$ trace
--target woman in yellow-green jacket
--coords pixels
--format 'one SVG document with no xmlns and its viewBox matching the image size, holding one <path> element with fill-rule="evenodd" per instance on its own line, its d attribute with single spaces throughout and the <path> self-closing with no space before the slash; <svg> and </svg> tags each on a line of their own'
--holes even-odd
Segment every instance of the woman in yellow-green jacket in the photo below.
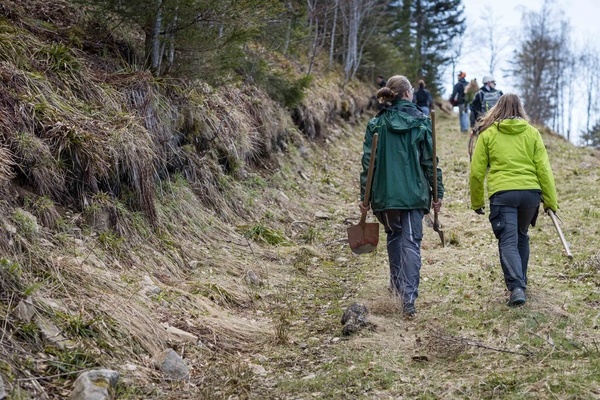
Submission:
<svg viewBox="0 0 600 400">
<path fill-rule="evenodd" d="M 487 173 L 487 192 L 489 197 L 490 211 L 489 219 L 498 242 L 500 261 L 503 271 L 506 285 L 510 293 L 509 306 L 519 306 L 526 302 L 527 274 L 529 255 L 529 240 L 528 231 L 529 225 L 535 226 L 541 201 L 545 208 L 556 211 L 558 207 L 554 180 L 546 150 L 539 131 L 527 122 L 527 116 L 517 95 L 510 93 L 503 95 L 498 102 L 476 125 L 480 133 L 472 158 L 470 174 L 470 185 L 471 207 L 479 214 L 484 214 L 485 201 L 484 196 L 484 182 Z"/>
</svg>

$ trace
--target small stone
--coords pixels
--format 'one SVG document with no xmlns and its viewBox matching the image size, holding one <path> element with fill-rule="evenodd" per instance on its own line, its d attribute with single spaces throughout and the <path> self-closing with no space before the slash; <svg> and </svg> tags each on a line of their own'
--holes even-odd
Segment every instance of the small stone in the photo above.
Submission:
<svg viewBox="0 0 600 400">
<path fill-rule="evenodd" d="M 21 300 L 15 308 L 15 314 L 18 319 L 24 322 L 29 323 L 33 318 L 35 314 L 35 308 L 32 301 L 31 297 Z"/>
<path fill-rule="evenodd" d="M 258 275 L 252 270 L 248 270 L 245 276 L 246 281 L 251 284 L 256 286 L 260 286 L 262 283 L 262 282 Z"/>
<path fill-rule="evenodd" d="M 198 336 L 175 327 L 171 326 L 170 326 L 165 330 L 169 333 L 177 337 L 177 338 L 188 342 L 195 343 L 198 341 Z"/>
<path fill-rule="evenodd" d="M 69 397 L 69 400 L 111 400 L 115 399 L 115 394 L 116 386 L 119 376 L 118 372 L 106 369 L 101 369 L 99 370 L 92 370 L 81 373 L 77 378 L 74 384 L 72 393 Z"/>
<path fill-rule="evenodd" d="M 248 365 L 249 367 L 255 375 L 260 375 L 262 376 L 267 374 L 267 372 L 265 368 L 263 366 L 255 364 L 249 363 Z"/>
<path fill-rule="evenodd" d="M 155 364 L 157 368 L 170 378 L 179 380 L 183 380 L 189 378 L 189 369 L 182 358 L 171 348 L 165 350 L 157 356 L 155 360 Z"/>
<path fill-rule="evenodd" d="M 257 354 L 256 357 L 257 361 L 263 363 L 267 362 L 268 360 L 269 359 L 265 356 L 261 354 Z"/>
<path fill-rule="evenodd" d="M 145 288 L 145 291 L 146 295 L 150 296 L 154 296 L 160 294 L 162 290 L 160 287 L 153 285 L 154 286 L 149 286 Z"/>
<path fill-rule="evenodd" d="M 331 217 L 328 213 L 321 211 L 319 211 L 315 213 L 315 218 L 318 219 L 323 219 L 327 220 L 332 218 Z"/>
</svg>

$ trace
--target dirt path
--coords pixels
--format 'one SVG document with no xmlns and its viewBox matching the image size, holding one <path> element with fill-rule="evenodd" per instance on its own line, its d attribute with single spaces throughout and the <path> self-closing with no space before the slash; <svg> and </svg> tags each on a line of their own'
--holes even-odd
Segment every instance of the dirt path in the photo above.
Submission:
<svg viewBox="0 0 600 400">
<path fill-rule="evenodd" d="M 442 248 L 437 234 L 427 226 L 423 243 L 423 265 L 417 318 L 409 321 L 403 320 L 394 300 L 387 292 L 388 271 L 384 232 L 377 252 L 355 257 L 343 242 L 347 217 L 357 219 L 358 175 L 361 150 L 362 128 L 336 139 L 321 155 L 323 162 L 314 164 L 310 174 L 315 185 L 305 190 L 314 194 L 309 207 L 317 216 L 312 221 L 319 237 L 312 244 L 287 249 L 286 254 L 294 269 L 293 278 L 282 284 L 271 282 L 279 300 L 277 307 L 264 303 L 265 311 L 272 315 L 277 338 L 248 359 L 251 364 L 260 366 L 245 394 L 251 398 L 512 398 L 568 398 L 572 395 L 585 397 L 600 393 L 598 383 L 592 377 L 598 369 L 598 343 L 594 337 L 598 316 L 592 305 L 598 301 L 598 288 L 585 300 L 590 280 L 569 283 L 567 291 L 557 292 L 555 288 L 565 286 L 560 274 L 569 274 L 569 269 L 547 217 L 532 232 L 531 290 L 528 305 L 515 310 L 505 307 L 506 297 L 496 256 L 496 243 L 486 220 L 469 210 L 467 182 L 468 158 L 466 151 L 468 137 L 458 132 L 456 120 L 441 117 L 438 122 L 438 152 L 444 172 L 446 191 L 441 219 L 444 225 L 447 246 Z M 353 302 L 365 303 L 370 311 L 369 319 L 376 327 L 351 336 L 343 336 L 340 319 L 345 308 Z M 554 137 L 547 146 L 554 155 L 571 146 Z M 580 249 L 581 269 L 596 267 L 581 253 L 590 249 Z M 576 150 L 577 161 L 555 160 L 557 166 L 580 161 L 587 156 Z M 573 372 L 569 376 L 558 372 L 565 369 Z M 567 172 L 560 169 L 557 180 Z M 572 220 L 564 213 L 565 224 Z"/>
</svg>

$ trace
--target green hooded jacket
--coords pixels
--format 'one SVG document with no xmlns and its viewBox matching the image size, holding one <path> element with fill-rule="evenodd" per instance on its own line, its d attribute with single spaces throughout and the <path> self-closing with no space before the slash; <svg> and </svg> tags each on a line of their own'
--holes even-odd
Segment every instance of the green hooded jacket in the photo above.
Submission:
<svg viewBox="0 0 600 400">
<path fill-rule="evenodd" d="M 431 120 L 420 111 L 415 104 L 406 100 L 397 100 L 389 107 L 380 111 L 377 116 L 371 119 L 367 126 L 363 143 L 362 172 L 360 176 L 361 192 L 361 201 L 364 201 L 365 190 L 371 151 L 373 133 L 378 132 L 378 141 L 370 203 L 374 212 L 393 209 L 403 210 L 416 209 L 422 209 L 429 213 L 432 198 L 433 170 Z M 437 167 L 437 184 L 438 198 L 443 198 L 444 190 L 441 168 Z"/>
<path fill-rule="evenodd" d="M 479 135 L 472 159 L 470 174 L 470 185 L 471 207 L 474 210 L 485 207 L 484 192 L 484 181 L 487 171 L 487 186 L 488 198 L 498 192 L 510 190 L 541 190 L 544 207 L 556 211 L 558 207 L 554 179 L 545 146 L 538 130 L 522 119 L 505 119 L 492 125 Z"/>
</svg>

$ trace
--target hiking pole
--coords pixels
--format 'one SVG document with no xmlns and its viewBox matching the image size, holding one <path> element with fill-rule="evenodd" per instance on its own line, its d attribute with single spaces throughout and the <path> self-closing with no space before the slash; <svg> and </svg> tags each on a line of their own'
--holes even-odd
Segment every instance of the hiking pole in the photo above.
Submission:
<svg viewBox="0 0 600 400">
<path fill-rule="evenodd" d="M 435 111 L 431 110 L 432 131 L 433 163 L 433 200 L 436 204 L 438 200 L 437 183 L 437 162 L 436 145 L 435 122 Z M 433 227 L 434 231 L 438 232 L 442 245 L 442 247 L 445 247 L 444 233 L 441 228 L 441 224 L 438 218 L 438 212 L 434 210 L 434 214 Z"/>
<path fill-rule="evenodd" d="M 571 252 L 568 244 L 566 240 L 558 222 L 558 219 L 554 211 L 550 209 L 548 209 L 547 213 L 549 214 L 555 227 L 564 248 L 567 256 L 569 259 L 573 259 L 573 256 Z"/>
</svg>

